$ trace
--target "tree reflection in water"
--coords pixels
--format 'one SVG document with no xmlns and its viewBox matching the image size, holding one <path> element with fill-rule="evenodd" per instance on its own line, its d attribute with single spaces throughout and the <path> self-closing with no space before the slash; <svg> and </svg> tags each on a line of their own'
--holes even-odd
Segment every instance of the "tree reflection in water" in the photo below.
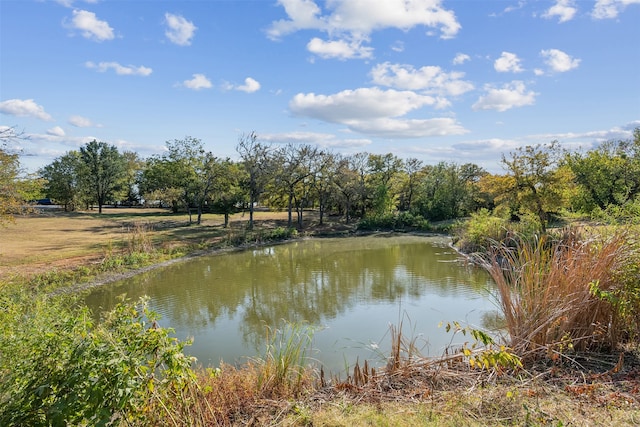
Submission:
<svg viewBox="0 0 640 427">
<path fill-rule="evenodd" d="M 389 324 L 397 323 L 406 315 L 414 325 L 414 329 L 426 335 L 434 348 L 434 331 L 440 321 L 472 321 L 478 327 L 483 315 L 493 308 L 485 289 L 493 285 L 484 271 L 465 265 L 448 245 L 447 238 L 404 235 L 377 235 L 368 237 L 313 239 L 203 257 L 176 264 L 94 290 L 85 300 L 93 310 L 108 309 L 116 303 L 116 296 L 125 293 L 132 299 L 149 294 L 151 308 L 163 316 L 163 324 L 173 327 L 179 337 L 193 336 L 196 340 L 190 351 L 205 363 L 217 364 L 221 358 L 230 363 L 263 352 L 265 327 L 277 328 L 283 322 L 302 322 L 327 328 L 316 334 L 316 343 L 323 363 L 327 354 L 344 351 L 360 355 L 367 345 L 362 343 L 360 350 L 344 342 L 367 343 L 385 335 Z M 342 360 L 343 355 L 335 355 L 334 359 Z M 435 343 L 436 351 L 441 343 Z"/>
</svg>

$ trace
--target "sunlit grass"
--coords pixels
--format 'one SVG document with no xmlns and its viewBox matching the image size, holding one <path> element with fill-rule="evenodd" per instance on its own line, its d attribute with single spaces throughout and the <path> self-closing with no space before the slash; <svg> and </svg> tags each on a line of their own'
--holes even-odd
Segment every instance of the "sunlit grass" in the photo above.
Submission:
<svg viewBox="0 0 640 427">
<path fill-rule="evenodd" d="M 574 229 L 567 229 L 562 235 L 555 238 L 545 235 L 526 240 L 515 240 L 497 245 L 489 257 L 488 268 L 497 286 L 501 306 L 505 319 L 511 345 L 519 355 L 533 358 L 546 354 L 555 359 L 565 351 L 614 349 L 619 341 L 629 330 L 621 321 L 618 303 L 613 299 L 623 297 L 625 284 L 620 280 L 620 272 L 624 271 L 637 256 L 629 242 L 629 236 L 621 231 L 608 235 L 597 235 L 587 236 Z"/>
</svg>

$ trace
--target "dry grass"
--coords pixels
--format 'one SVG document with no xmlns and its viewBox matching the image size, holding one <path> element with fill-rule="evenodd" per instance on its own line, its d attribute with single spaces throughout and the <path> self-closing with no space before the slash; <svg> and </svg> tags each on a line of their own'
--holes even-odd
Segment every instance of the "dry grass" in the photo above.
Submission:
<svg viewBox="0 0 640 427">
<path fill-rule="evenodd" d="M 557 241 L 545 235 L 526 242 L 518 241 L 512 246 L 500 245 L 495 248 L 489 259 L 489 270 L 498 287 L 499 299 L 511 342 L 510 346 L 522 357 L 535 359 L 541 356 L 548 356 L 553 359 L 573 350 L 588 351 L 615 350 L 619 338 L 626 332 L 619 322 L 615 305 L 604 295 L 616 295 L 621 288 L 617 275 L 631 260 L 631 246 L 627 244 L 628 235 L 621 232 L 608 236 L 596 236 L 586 237 L 574 229 L 568 229 Z"/>
<path fill-rule="evenodd" d="M 167 249 L 212 244 L 224 238 L 227 232 L 223 229 L 224 219 L 222 215 L 204 214 L 201 226 L 189 226 L 187 214 L 171 214 L 161 209 L 148 209 L 104 208 L 102 216 L 92 211 L 67 213 L 60 211 L 44 210 L 37 214 L 16 217 L 14 222 L 0 229 L 0 281 L 16 275 L 27 276 L 56 269 L 65 269 L 99 262 L 110 252 L 155 248 Z M 256 212 L 256 220 L 267 226 L 286 224 L 286 212 Z M 248 215 L 232 215 L 230 226 L 235 229 L 242 228 L 248 221 Z"/>
<path fill-rule="evenodd" d="M 404 361 L 402 369 L 382 372 L 357 385 L 356 373 L 350 382 L 340 382 L 330 385 L 316 384 L 316 389 L 308 387 L 306 393 L 296 397 L 285 394 L 277 397 L 260 392 L 261 365 L 252 363 L 239 368 L 223 364 L 219 370 L 201 371 L 198 378 L 199 385 L 188 409 L 182 409 L 179 425 L 207 425 L 230 426 L 250 425 L 287 426 L 467 426 L 523 425 L 532 426 L 565 425 L 583 426 L 637 425 L 640 417 L 640 369 L 636 363 L 628 366 L 622 371 L 602 377 L 597 381 L 571 371 L 547 370 L 543 372 L 498 373 L 494 370 L 471 369 L 468 364 L 437 361 L 419 364 Z"/>
</svg>

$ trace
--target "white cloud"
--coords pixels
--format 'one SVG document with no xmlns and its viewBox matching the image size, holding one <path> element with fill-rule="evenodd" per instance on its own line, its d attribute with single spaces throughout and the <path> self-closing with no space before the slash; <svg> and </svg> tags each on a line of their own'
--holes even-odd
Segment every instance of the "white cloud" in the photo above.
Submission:
<svg viewBox="0 0 640 427">
<path fill-rule="evenodd" d="M 343 60 L 357 58 L 371 58 L 372 56 L 373 48 L 362 46 L 362 40 L 349 41 L 345 40 L 324 41 L 316 37 L 311 40 L 307 45 L 308 50 L 324 59 L 335 58 Z"/>
<path fill-rule="evenodd" d="M 597 0 L 591 14 L 594 19 L 612 19 L 617 17 L 628 5 L 635 4 L 640 4 L 640 0 Z"/>
<path fill-rule="evenodd" d="M 21 117 L 32 117 L 46 121 L 51 121 L 52 119 L 51 115 L 45 112 L 44 108 L 36 103 L 31 99 L 24 100 L 18 99 L 11 99 L 1 102 L 0 103 L 0 113 Z"/>
<path fill-rule="evenodd" d="M 526 4 L 526 2 L 525 0 L 522 0 L 518 1 L 517 5 L 511 5 L 506 7 L 503 11 L 503 13 L 507 13 L 514 12 L 514 11 L 522 9 Z"/>
<path fill-rule="evenodd" d="M 391 49 L 396 52 L 403 52 L 405 48 L 404 46 L 404 42 L 399 40 L 398 39 L 391 47 Z"/>
<path fill-rule="evenodd" d="M 211 81 L 203 74 L 193 74 L 191 80 L 186 80 L 182 82 L 182 86 L 194 90 L 207 89 L 212 87 Z"/>
<path fill-rule="evenodd" d="M 100 72 L 105 72 L 110 69 L 112 69 L 119 75 L 129 75 L 148 76 L 154 71 L 150 68 L 142 66 L 135 66 L 131 65 L 127 66 L 123 66 L 116 62 L 105 62 L 95 63 L 88 60 L 85 64 L 86 68 L 95 69 Z"/>
<path fill-rule="evenodd" d="M 349 125 L 352 130 L 375 136 L 387 138 L 416 138 L 438 136 L 461 135 L 469 132 L 453 118 L 412 119 L 378 118 L 378 119 L 354 122 Z"/>
<path fill-rule="evenodd" d="M 286 13 L 290 19 L 288 20 L 281 20 L 272 22 L 271 26 L 267 31 L 267 35 L 273 39 L 278 39 L 283 36 L 303 29 L 316 29 L 327 30 L 326 18 L 320 18 L 321 10 L 313 0 L 278 0 L 279 4 L 284 7 Z"/>
<path fill-rule="evenodd" d="M 521 60 L 516 56 L 518 55 L 508 52 L 502 52 L 501 57 L 497 59 L 494 63 L 494 69 L 499 72 L 512 72 L 516 73 L 524 71 L 523 70 L 520 64 Z"/>
<path fill-rule="evenodd" d="M 220 86 L 221 89 L 227 91 L 233 90 L 242 91 L 248 93 L 252 93 L 258 91 L 261 87 L 260 83 L 256 80 L 248 76 L 244 81 L 244 85 L 236 85 L 226 81 L 221 83 Z"/>
<path fill-rule="evenodd" d="M 289 106 L 292 113 L 299 116 L 304 116 L 332 123 L 344 124 L 351 130 L 375 136 L 405 138 L 450 134 L 460 134 L 467 131 L 451 118 L 423 119 L 406 119 L 398 118 L 424 106 L 434 106 L 440 101 L 436 98 L 409 91 L 383 90 L 376 88 L 360 88 L 355 90 L 346 90 L 332 95 L 298 94 L 290 101 Z"/>
<path fill-rule="evenodd" d="M 59 126 L 56 126 L 46 131 L 47 134 L 53 136 L 61 137 L 65 136 L 66 133 L 65 133 L 64 129 Z"/>
<path fill-rule="evenodd" d="M 375 31 L 391 28 L 396 28 L 406 31 L 419 26 L 440 30 L 441 38 L 445 39 L 454 37 L 461 27 L 455 16 L 455 12 L 443 8 L 440 0 L 389 0 L 381 1 L 359 0 L 333 0 L 325 2 L 325 12 L 312 0 L 278 0 L 279 4 L 283 7 L 288 18 L 272 22 L 267 31 L 268 37 L 275 40 L 300 30 L 315 30 L 327 33 L 332 41 L 324 41 L 315 37 L 307 46 L 309 50 L 314 49 L 322 58 L 369 58 L 372 54 L 372 48 L 366 48 L 361 45 L 362 41 L 367 41 L 370 34 Z"/>
<path fill-rule="evenodd" d="M 383 90 L 376 88 L 361 88 L 354 90 L 346 90 L 333 95 L 317 95 L 313 93 L 304 94 L 300 93 L 294 96 L 289 105 L 292 112 L 297 115 L 306 116 L 334 123 L 346 123 L 353 121 L 387 117 L 395 117 L 404 115 L 411 111 L 427 105 L 432 105 L 436 102 L 435 98 L 409 91 Z"/>
<path fill-rule="evenodd" d="M 545 18 L 551 19 L 556 16 L 559 18 L 559 22 L 561 23 L 569 21 L 574 18 L 577 11 L 574 0 L 557 0 L 555 4 L 546 11 L 542 16 Z"/>
<path fill-rule="evenodd" d="M 476 103 L 472 106 L 473 110 L 494 110 L 503 112 L 515 107 L 520 107 L 534 104 L 537 93 L 527 90 L 523 82 L 519 81 L 513 81 L 502 86 L 502 88 L 497 88 L 491 85 L 485 85 L 486 94 L 480 97 Z"/>
<path fill-rule="evenodd" d="M 72 7 L 74 2 L 77 0 L 55 0 L 57 3 L 63 6 L 68 7 Z M 98 3 L 98 0 L 84 0 L 85 3 L 94 4 Z"/>
<path fill-rule="evenodd" d="M 460 65 L 467 61 L 471 60 L 470 56 L 466 54 L 462 53 L 457 53 L 452 62 L 453 62 L 454 65 Z"/>
<path fill-rule="evenodd" d="M 191 41 L 197 28 L 193 23 L 187 20 L 182 16 L 169 13 L 165 13 L 165 22 L 167 26 L 165 33 L 166 37 L 173 43 L 182 46 L 187 46 L 191 44 Z"/>
<path fill-rule="evenodd" d="M 85 117 L 77 115 L 76 115 L 69 117 L 68 122 L 68 123 L 73 126 L 82 128 L 91 127 L 97 126 L 89 119 Z"/>
<path fill-rule="evenodd" d="M 545 63 L 549 66 L 552 71 L 557 72 L 566 72 L 578 67 L 581 60 L 573 58 L 564 52 L 557 49 L 551 49 L 547 50 L 541 50 L 540 55 L 545 59 Z"/>
<path fill-rule="evenodd" d="M 370 139 L 362 138 L 361 139 L 353 138 L 342 139 L 333 134 L 326 133 L 306 132 L 289 132 L 287 133 L 260 134 L 260 139 L 269 142 L 284 144 L 292 143 L 295 144 L 309 144 L 318 146 L 324 148 L 337 148 L 342 149 L 361 148 L 371 144 L 372 142 Z"/>
<path fill-rule="evenodd" d="M 467 81 L 462 80 L 464 73 L 460 72 L 453 72 L 447 73 L 437 66 L 425 66 L 415 70 L 411 65 L 392 64 L 385 62 L 374 67 L 371 72 L 372 77 L 375 84 L 406 90 L 422 90 L 428 93 L 437 94 L 443 96 L 457 96 L 474 89 L 473 84 Z"/>
<path fill-rule="evenodd" d="M 252 93 L 258 91 L 261 87 L 260 83 L 254 79 L 248 76 L 245 80 L 245 84 L 240 86 L 236 87 L 237 90 L 242 91 L 249 93 Z"/>
<path fill-rule="evenodd" d="M 88 39 L 100 42 L 106 40 L 111 40 L 115 37 L 113 29 L 109 26 L 108 22 L 99 20 L 95 13 L 83 10 L 73 10 L 72 12 L 73 16 L 71 22 L 68 26 L 73 29 L 81 31 L 82 36 Z"/>
<path fill-rule="evenodd" d="M 495 157 L 499 158 L 500 154 L 514 149 L 519 145 L 518 141 L 498 138 L 487 139 L 475 140 L 458 143 L 451 145 L 457 150 L 474 153 L 477 155 L 483 152 L 495 153 Z"/>
</svg>

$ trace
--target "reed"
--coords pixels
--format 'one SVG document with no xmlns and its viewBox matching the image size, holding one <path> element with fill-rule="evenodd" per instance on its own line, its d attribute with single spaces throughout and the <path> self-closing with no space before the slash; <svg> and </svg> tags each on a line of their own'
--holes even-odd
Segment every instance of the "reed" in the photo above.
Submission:
<svg viewBox="0 0 640 427">
<path fill-rule="evenodd" d="M 596 236 L 586 237 L 576 229 L 568 229 L 554 239 L 549 235 L 538 236 L 527 240 L 518 239 L 508 243 L 502 243 L 495 246 L 488 257 L 488 269 L 497 285 L 498 295 L 512 347 L 517 354 L 524 358 L 536 358 L 545 354 L 554 359 L 571 350 L 589 351 L 615 348 L 624 330 L 615 301 L 602 296 L 621 295 L 623 283 L 619 279 L 619 272 L 624 270 L 631 261 L 632 251 L 624 232 L 617 232 L 609 236 Z"/>
</svg>

